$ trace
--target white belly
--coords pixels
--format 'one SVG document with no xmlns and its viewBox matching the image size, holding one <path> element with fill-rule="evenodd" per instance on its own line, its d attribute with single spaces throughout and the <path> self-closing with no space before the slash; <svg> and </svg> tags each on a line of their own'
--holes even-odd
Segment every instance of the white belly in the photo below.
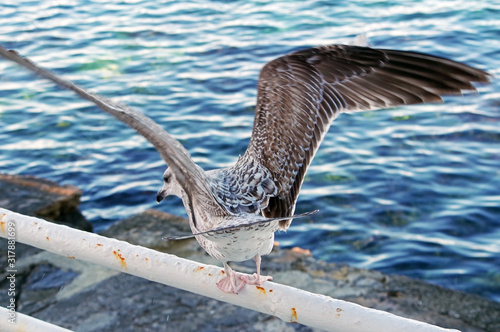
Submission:
<svg viewBox="0 0 500 332">
<path fill-rule="evenodd" d="M 222 262 L 234 261 L 239 262 L 253 258 L 257 254 L 261 255 L 266 255 L 270 253 L 272 249 L 274 241 L 274 233 L 278 228 L 278 221 L 258 224 L 250 226 L 242 226 L 237 229 L 209 232 L 211 233 L 196 236 L 197 242 L 206 250 L 209 255 Z"/>
</svg>

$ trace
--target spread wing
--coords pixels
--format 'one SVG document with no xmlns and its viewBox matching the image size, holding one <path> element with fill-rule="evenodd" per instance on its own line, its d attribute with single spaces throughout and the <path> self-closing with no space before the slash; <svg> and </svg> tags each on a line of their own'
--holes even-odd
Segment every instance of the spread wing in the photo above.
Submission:
<svg viewBox="0 0 500 332">
<path fill-rule="evenodd" d="M 202 211 L 209 211 L 214 214 L 222 216 L 228 214 L 214 199 L 207 184 L 202 170 L 194 163 L 189 154 L 179 141 L 174 138 L 150 118 L 141 113 L 136 111 L 125 105 L 116 103 L 95 94 L 90 93 L 75 84 L 56 75 L 38 66 L 26 58 L 20 56 L 17 52 L 0 47 L 0 55 L 19 64 L 35 73 L 44 77 L 61 86 L 73 91 L 83 98 L 93 103 L 106 112 L 111 114 L 134 129 L 152 143 L 158 151 L 163 159 L 173 171 L 178 181 L 187 195 L 190 207 L 188 212 L 193 221 L 196 225 L 196 219 L 194 215 L 192 205 L 199 205 Z"/>
<path fill-rule="evenodd" d="M 462 90 L 475 90 L 471 82 L 488 82 L 489 75 L 485 72 L 457 62 L 421 53 L 367 48 L 363 47 L 340 45 L 333 45 L 302 50 L 279 58 L 268 63 L 261 71 L 258 86 L 258 96 L 252 137 L 245 156 L 257 161 L 271 172 L 278 187 L 278 195 L 271 198 L 263 213 L 267 218 L 291 216 L 307 169 L 332 121 L 342 112 L 385 108 L 403 105 L 442 101 L 441 95 L 454 94 L 461 94 Z M 280 227 L 285 230 L 292 220 L 280 221 Z"/>
</svg>

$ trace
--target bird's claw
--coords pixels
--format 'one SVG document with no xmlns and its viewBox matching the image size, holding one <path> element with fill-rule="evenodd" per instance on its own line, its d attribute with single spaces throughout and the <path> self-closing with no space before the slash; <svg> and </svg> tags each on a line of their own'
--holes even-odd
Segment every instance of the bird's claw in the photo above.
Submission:
<svg viewBox="0 0 500 332">
<path fill-rule="evenodd" d="M 217 287 L 221 290 L 227 293 L 233 293 L 238 294 L 238 290 L 239 291 L 244 287 L 245 283 L 242 279 L 242 278 L 241 274 L 233 272 L 232 271 L 232 275 L 228 275 L 223 278 L 217 283 Z"/>
<path fill-rule="evenodd" d="M 270 276 L 260 276 L 256 273 L 252 274 L 254 275 L 243 275 L 239 278 L 245 283 L 251 285 L 257 285 L 259 286 L 263 284 L 264 282 L 273 280 L 274 279 Z"/>
</svg>

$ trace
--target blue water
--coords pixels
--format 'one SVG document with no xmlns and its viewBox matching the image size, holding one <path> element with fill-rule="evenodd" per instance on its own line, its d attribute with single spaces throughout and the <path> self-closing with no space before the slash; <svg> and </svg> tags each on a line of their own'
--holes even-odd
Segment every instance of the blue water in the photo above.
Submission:
<svg viewBox="0 0 500 332">
<path fill-rule="evenodd" d="M 284 2 L 248 1 L 124 1 L 118 2 L 78 0 L 38 1 L 11 0 L 0 3 L 0 44 L 14 49 L 88 89 L 133 106 L 160 123 L 186 146 L 198 164 L 207 169 L 231 165 L 245 150 L 251 133 L 259 69 L 268 61 L 280 55 L 306 47 L 332 43 L 350 43 L 360 35 L 373 47 L 424 51 L 462 61 L 500 76 L 500 3 L 496 1 L 288 1 Z M 447 103 L 397 108 L 389 110 L 341 115 L 334 123 L 308 173 L 298 203 L 297 212 L 321 209 L 311 220 L 296 220 L 288 232 L 276 235 L 283 247 L 299 246 L 310 249 L 316 258 L 415 277 L 452 288 L 468 291 L 500 301 L 500 83 L 495 79 L 491 85 L 479 87 L 479 92 L 445 99 Z M 185 216 L 180 200 L 172 198 L 158 206 L 154 201 L 165 165 L 153 147 L 135 132 L 93 106 L 6 61 L 0 60 L 0 173 L 31 174 L 83 189 L 82 212 L 100 230 L 119 220 L 151 207 Z"/>
</svg>

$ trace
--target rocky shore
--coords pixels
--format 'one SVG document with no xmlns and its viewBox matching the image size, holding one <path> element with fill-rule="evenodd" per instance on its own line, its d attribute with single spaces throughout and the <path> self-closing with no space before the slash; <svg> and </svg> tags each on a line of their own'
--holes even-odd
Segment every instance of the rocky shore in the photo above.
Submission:
<svg viewBox="0 0 500 332">
<path fill-rule="evenodd" d="M 63 257 L 18 243 L 16 247 L 16 296 L 18 311 L 54 324 L 77 331 L 182 331 L 312 331 L 309 327 L 281 321 L 277 318 L 228 304 L 88 263 Z M 500 331 L 500 304 L 478 296 L 448 289 L 409 278 L 315 260 L 309 251 L 298 248 L 284 250 L 277 245 L 271 254 L 263 259 L 263 270 L 274 277 L 274 281 L 378 309 L 445 327 L 468 331 Z M 49 181 L 32 177 L 0 175 L 0 207 L 89 231 L 93 228 L 78 209 L 81 190 L 71 186 L 61 186 Z M 197 261 L 217 265 L 221 265 L 208 256 L 193 239 L 180 241 L 163 241 L 164 234 L 178 234 L 190 231 L 185 219 L 155 210 L 148 210 L 140 214 L 118 222 L 101 234 Z M 5 307 L 9 300 L 7 275 L 3 267 L 0 276 L 0 304 Z M 232 265 L 239 271 L 251 273 L 254 268 L 253 260 Z M 0 238 L 0 262 L 7 262 L 7 240 Z"/>
</svg>

